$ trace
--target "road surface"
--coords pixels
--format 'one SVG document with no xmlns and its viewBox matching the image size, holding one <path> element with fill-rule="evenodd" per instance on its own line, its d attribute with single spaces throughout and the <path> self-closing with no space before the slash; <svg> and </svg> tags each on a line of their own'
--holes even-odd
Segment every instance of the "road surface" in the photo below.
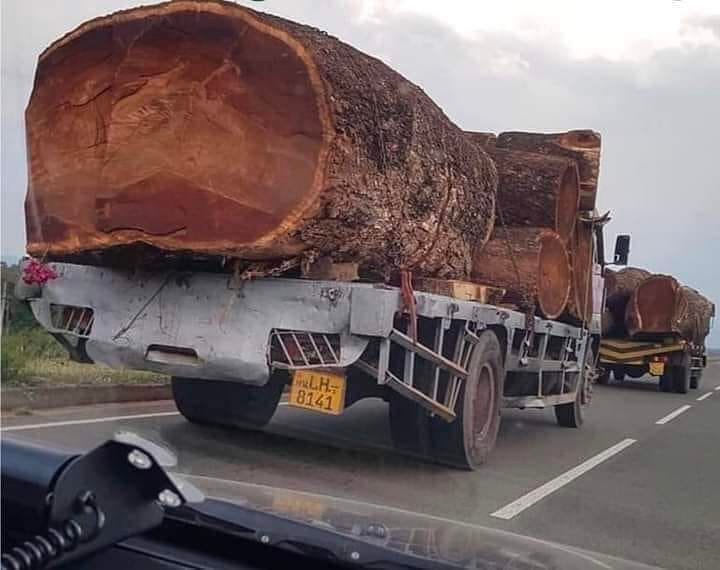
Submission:
<svg viewBox="0 0 720 570">
<path fill-rule="evenodd" d="M 350 498 L 512 531 L 667 568 L 720 569 L 720 362 L 713 362 L 706 371 L 702 387 L 685 395 L 660 393 L 651 379 L 595 387 L 594 398 L 584 427 L 578 430 L 557 427 L 552 411 L 505 411 L 498 444 L 487 465 L 472 474 L 428 464 L 391 451 L 386 404 L 378 400 L 361 401 L 339 417 L 325 416 L 281 405 L 266 432 L 248 433 L 191 425 L 179 416 L 172 402 L 92 406 L 35 413 L 31 416 L 3 416 L 3 434 L 85 450 L 125 428 L 165 443 L 178 452 L 182 472 Z"/>
</svg>

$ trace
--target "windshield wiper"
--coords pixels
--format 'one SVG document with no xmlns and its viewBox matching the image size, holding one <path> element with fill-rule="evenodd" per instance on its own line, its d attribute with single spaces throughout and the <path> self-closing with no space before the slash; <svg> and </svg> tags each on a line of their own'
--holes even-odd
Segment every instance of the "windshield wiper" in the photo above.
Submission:
<svg viewBox="0 0 720 570">
<path fill-rule="evenodd" d="M 167 513 L 166 519 L 179 523 L 192 525 L 277 548 L 311 557 L 359 568 L 396 569 L 405 568 L 432 569 L 461 567 L 441 560 L 426 558 L 396 550 L 339 532 L 327 526 L 290 519 L 238 504 L 207 498 L 203 503 L 185 506 Z"/>
</svg>

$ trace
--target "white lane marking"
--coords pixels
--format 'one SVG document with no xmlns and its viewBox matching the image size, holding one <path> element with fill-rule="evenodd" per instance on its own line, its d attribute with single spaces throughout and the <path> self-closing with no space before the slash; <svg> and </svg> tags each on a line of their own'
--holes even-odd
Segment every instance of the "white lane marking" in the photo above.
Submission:
<svg viewBox="0 0 720 570">
<path fill-rule="evenodd" d="M 561 488 L 613 456 L 619 453 L 638 440 L 627 438 L 587 460 L 526 494 L 509 504 L 492 513 L 492 517 L 509 520 L 547 496 Z"/>
<path fill-rule="evenodd" d="M 163 412 L 117 416 L 73 420 L 21 425 L 4 427 L 0 428 L 1 431 L 14 431 L 46 428 L 99 423 L 127 420 L 150 418 L 156 417 L 173 416 L 179 415 L 179 412 L 175 411 L 173 412 Z"/>
<path fill-rule="evenodd" d="M 109 422 L 117 421 L 174 416 L 180 415 L 180 412 L 158 412 L 156 413 L 139 414 L 98 418 L 72 420 L 51 422 L 35 424 L 28 424 L 13 426 L 1 427 L 0 431 L 15 431 L 68 426 Z M 278 406 L 286 406 L 288 402 L 280 402 Z"/>
<path fill-rule="evenodd" d="M 691 405 L 683 405 L 677 409 L 660 419 L 655 422 L 656 425 L 663 425 L 667 423 L 686 411 L 692 407 Z"/>
<path fill-rule="evenodd" d="M 704 400 L 709 397 L 714 393 L 712 392 L 708 392 L 700 396 L 695 400 L 700 401 Z"/>
<path fill-rule="evenodd" d="M 716 391 L 720 391 L 720 384 L 719 386 L 717 386 L 713 389 Z"/>
</svg>

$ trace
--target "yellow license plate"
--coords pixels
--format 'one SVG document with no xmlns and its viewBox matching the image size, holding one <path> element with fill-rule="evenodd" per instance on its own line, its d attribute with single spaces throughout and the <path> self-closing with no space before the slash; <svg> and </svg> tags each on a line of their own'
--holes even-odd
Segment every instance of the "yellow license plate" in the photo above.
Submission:
<svg viewBox="0 0 720 570">
<path fill-rule="evenodd" d="M 665 364 L 664 362 L 649 362 L 649 373 L 654 376 L 660 376 L 664 374 L 664 370 Z"/>
<path fill-rule="evenodd" d="M 341 375 L 329 372 L 314 370 L 299 370 L 294 372 L 288 404 L 292 406 L 303 408 L 334 415 L 340 415 L 344 409 L 346 382 L 345 378 Z"/>
</svg>

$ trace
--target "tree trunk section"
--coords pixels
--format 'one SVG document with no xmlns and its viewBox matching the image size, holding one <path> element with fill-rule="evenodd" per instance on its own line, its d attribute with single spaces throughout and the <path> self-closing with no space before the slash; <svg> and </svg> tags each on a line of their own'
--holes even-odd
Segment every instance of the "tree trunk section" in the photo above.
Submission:
<svg viewBox="0 0 720 570">
<path fill-rule="evenodd" d="M 522 152 L 496 148 L 487 150 L 495 162 L 498 174 L 498 190 L 496 207 L 505 224 L 510 227 L 527 226 L 552 228 L 566 244 L 569 240 L 574 230 L 578 212 L 579 183 L 576 163 L 571 160 L 534 153 Z"/>
<path fill-rule="evenodd" d="M 472 278 L 476 282 L 504 288 L 508 291 L 504 300 L 517 306 L 522 310 L 539 314 L 547 318 L 554 319 L 563 313 L 569 296 L 571 276 L 568 253 L 562 240 L 555 232 L 544 228 L 504 228 L 498 226 L 491 240 L 474 257 Z"/>
<path fill-rule="evenodd" d="M 704 346 L 705 340 L 710 331 L 711 320 L 715 313 L 715 307 L 713 303 L 694 289 L 684 286 L 681 289 L 687 300 L 688 306 L 688 310 L 686 318 L 679 323 L 679 328 L 683 337 L 698 347 Z"/>
<path fill-rule="evenodd" d="M 467 131 L 466 130 L 466 134 L 470 140 L 477 144 L 486 150 L 493 149 L 496 147 L 497 135 L 494 133 Z"/>
<path fill-rule="evenodd" d="M 29 184 L 26 209 L 29 254 L 70 261 L 89 254 L 101 264 L 106 253 L 147 244 L 160 252 L 204 258 L 230 257 L 249 260 L 302 259 L 326 256 L 337 262 L 357 262 L 387 273 L 400 268 L 438 277 L 466 279 L 471 269 L 472 253 L 489 238 L 494 222 L 496 172 L 491 160 L 417 87 L 379 61 L 316 29 L 225 2 L 181 0 L 153 6 L 140 7 L 89 21 L 51 45 L 41 54 L 26 118 L 29 159 Z"/>
<path fill-rule="evenodd" d="M 688 320 L 688 301 L 687 296 L 674 276 L 655 274 L 646 278 L 636 287 L 631 296 L 626 309 L 625 322 L 628 333 L 635 337 L 648 337 L 667 334 L 682 334 L 681 325 Z"/>
<path fill-rule="evenodd" d="M 498 135 L 496 147 L 538 153 L 569 158 L 577 161 L 579 171 L 580 189 L 580 195 L 579 206 L 582 211 L 591 211 L 595 208 L 600 162 L 601 138 L 599 133 L 591 130 L 574 130 L 563 133 L 554 133 L 550 134 L 517 132 L 505 132 Z"/>
<path fill-rule="evenodd" d="M 638 285 L 652 274 L 644 269 L 633 267 L 627 267 L 617 271 L 606 269 L 605 276 L 606 299 L 605 304 L 607 311 L 613 316 L 610 320 L 613 326 L 605 332 L 606 336 L 624 336 L 627 332 L 625 325 L 625 316 L 628 303 L 632 294 Z"/>
<path fill-rule="evenodd" d="M 586 323 L 592 318 L 593 304 L 592 272 L 593 264 L 593 256 L 592 225 L 578 220 L 572 240 L 569 253 L 570 257 L 572 280 L 566 314 L 567 320 L 575 324 Z"/>
</svg>

